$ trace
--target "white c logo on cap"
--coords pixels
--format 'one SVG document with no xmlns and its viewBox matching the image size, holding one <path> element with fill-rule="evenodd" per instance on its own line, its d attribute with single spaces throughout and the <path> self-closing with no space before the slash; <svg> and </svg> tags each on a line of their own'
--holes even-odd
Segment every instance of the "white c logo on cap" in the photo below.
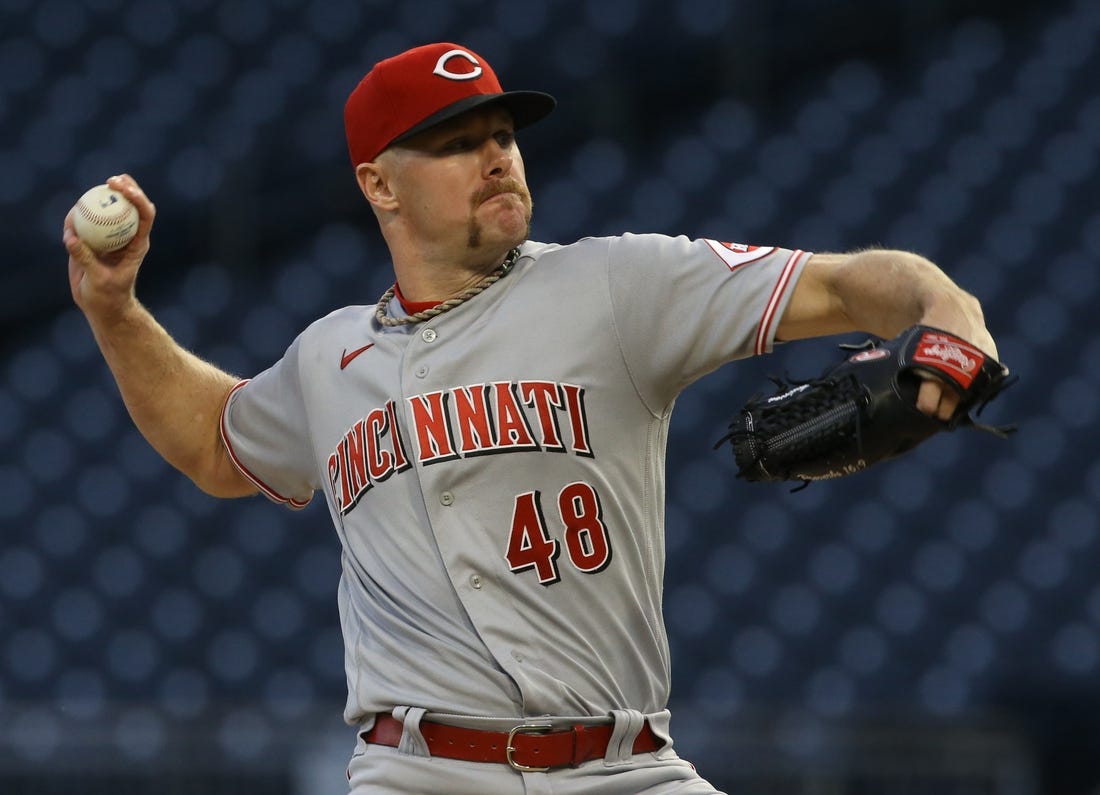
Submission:
<svg viewBox="0 0 1100 795">
<path fill-rule="evenodd" d="M 475 58 L 469 53 L 460 49 L 454 49 L 440 56 L 432 73 L 451 80 L 463 81 L 476 79 L 483 74 L 483 69 Z M 455 57 L 462 57 L 475 67 L 472 71 L 465 73 L 456 73 L 448 70 L 446 65 L 448 61 Z"/>
</svg>

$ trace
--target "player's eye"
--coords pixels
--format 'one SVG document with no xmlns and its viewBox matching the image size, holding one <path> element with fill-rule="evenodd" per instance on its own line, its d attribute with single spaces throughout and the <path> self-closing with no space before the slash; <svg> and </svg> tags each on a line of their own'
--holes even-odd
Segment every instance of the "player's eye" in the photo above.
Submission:
<svg viewBox="0 0 1100 795">
<path fill-rule="evenodd" d="M 499 146 L 506 149 L 512 146 L 515 142 L 515 134 L 511 131 L 500 131 L 493 136 Z"/>
<path fill-rule="evenodd" d="M 454 153 L 467 151 L 474 147 L 474 141 L 470 137 L 464 136 L 449 139 L 444 142 L 441 150 L 445 153 Z"/>
</svg>

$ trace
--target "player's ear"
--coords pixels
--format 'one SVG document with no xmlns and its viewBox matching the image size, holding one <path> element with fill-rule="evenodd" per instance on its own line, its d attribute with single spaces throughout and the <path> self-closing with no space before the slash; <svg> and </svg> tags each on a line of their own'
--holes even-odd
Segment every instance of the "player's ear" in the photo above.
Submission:
<svg viewBox="0 0 1100 795">
<path fill-rule="evenodd" d="M 362 163 L 356 167 L 356 177 L 363 194 L 371 205 L 380 210 L 391 210 L 397 208 L 397 199 L 383 164 L 377 161 Z"/>
</svg>

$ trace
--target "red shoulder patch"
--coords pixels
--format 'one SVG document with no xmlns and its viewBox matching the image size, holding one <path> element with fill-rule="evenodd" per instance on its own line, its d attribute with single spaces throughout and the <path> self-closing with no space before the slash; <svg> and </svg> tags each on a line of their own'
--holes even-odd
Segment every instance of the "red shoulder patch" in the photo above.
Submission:
<svg viewBox="0 0 1100 795">
<path fill-rule="evenodd" d="M 711 239 L 704 240 L 731 271 L 758 260 L 762 259 L 770 254 L 775 250 L 774 246 L 764 247 L 739 243 L 724 242 Z"/>
</svg>

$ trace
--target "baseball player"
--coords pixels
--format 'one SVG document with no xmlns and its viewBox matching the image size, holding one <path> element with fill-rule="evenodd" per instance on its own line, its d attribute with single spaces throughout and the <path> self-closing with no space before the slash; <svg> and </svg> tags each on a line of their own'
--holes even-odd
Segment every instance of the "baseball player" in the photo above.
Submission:
<svg viewBox="0 0 1100 795">
<path fill-rule="evenodd" d="M 464 46 L 442 42 L 409 50 L 377 64 L 350 94 L 344 114 L 354 175 L 389 247 L 397 281 L 380 299 L 338 310 L 306 327 L 276 364 L 247 381 L 230 376 L 179 347 L 134 297 L 134 280 L 148 248 L 155 207 L 129 175 L 108 180 L 140 209 L 139 236 L 120 253 L 97 258 L 64 223 L 71 286 L 138 427 L 164 457 L 210 494 L 234 498 L 259 493 L 295 508 L 322 495 L 344 549 L 339 595 L 348 688 L 345 719 L 360 730 L 347 773 L 354 793 L 712 793 L 716 790 L 676 754 L 670 729 L 668 644 L 662 617 L 664 458 L 670 415 L 678 393 L 705 373 L 736 359 L 770 351 L 776 342 L 858 329 L 888 336 L 917 321 L 949 330 L 996 355 L 978 303 L 916 254 L 883 250 L 826 255 L 785 248 L 642 233 L 548 244 L 528 240 L 532 206 L 515 132 L 551 113 L 555 101 L 543 92 L 503 91 L 487 60 Z M 941 382 L 929 380 L 920 388 L 920 410 L 948 418 L 956 398 Z"/>
</svg>

